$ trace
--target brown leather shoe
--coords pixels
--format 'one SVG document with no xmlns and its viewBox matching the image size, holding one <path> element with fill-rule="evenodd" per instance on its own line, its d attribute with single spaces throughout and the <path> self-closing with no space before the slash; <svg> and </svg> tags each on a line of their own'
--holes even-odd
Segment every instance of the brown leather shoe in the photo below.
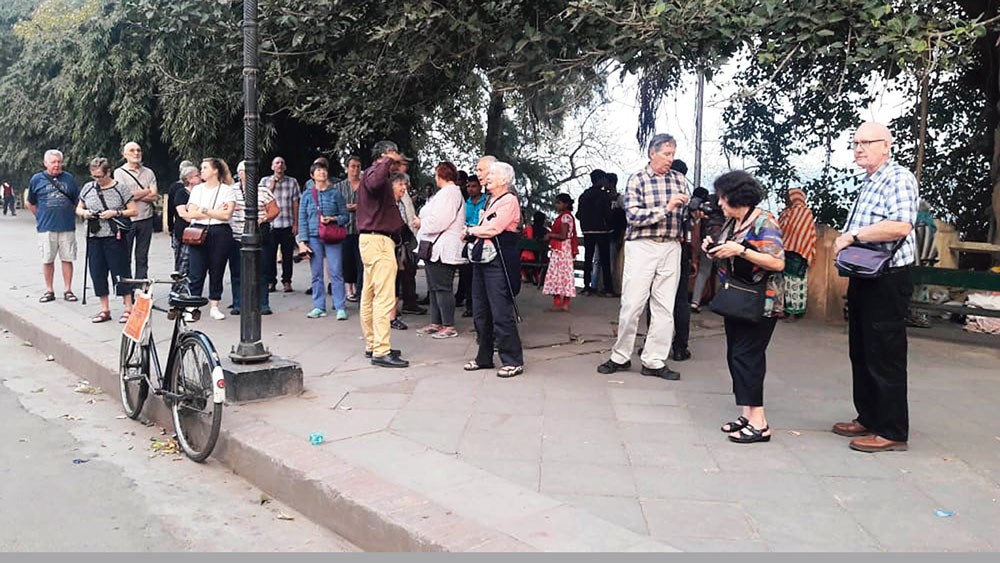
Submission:
<svg viewBox="0 0 1000 563">
<path fill-rule="evenodd" d="M 835 423 L 832 429 L 832 432 L 839 435 L 847 437 L 856 437 L 869 435 L 871 433 L 867 428 L 862 425 L 856 419 L 849 422 L 841 422 Z"/>
<path fill-rule="evenodd" d="M 870 435 L 856 438 L 850 442 L 850 448 L 854 450 L 869 453 L 892 451 L 906 451 L 908 447 L 906 442 L 892 441 L 876 435 Z"/>
</svg>

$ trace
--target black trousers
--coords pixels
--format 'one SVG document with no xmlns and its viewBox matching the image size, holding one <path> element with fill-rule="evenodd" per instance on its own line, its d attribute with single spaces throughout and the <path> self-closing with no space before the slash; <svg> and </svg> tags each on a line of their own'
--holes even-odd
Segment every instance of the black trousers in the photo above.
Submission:
<svg viewBox="0 0 1000 563">
<path fill-rule="evenodd" d="M 206 240 L 202 245 L 190 246 L 190 257 L 189 272 L 190 288 L 192 295 L 201 296 L 203 292 L 206 274 L 209 278 L 209 299 L 214 300 L 222 300 L 224 277 L 230 254 L 230 249 L 233 242 L 232 230 L 228 224 L 210 226 Z"/>
<path fill-rule="evenodd" d="M 108 278 L 110 273 L 111 282 L 115 287 L 117 296 L 131 295 L 132 288 L 118 285 L 118 281 L 122 278 L 130 278 L 128 256 L 125 241 L 113 237 L 87 237 L 87 251 L 88 267 L 95 295 L 99 297 L 104 297 L 110 294 Z"/>
<path fill-rule="evenodd" d="M 727 317 L 724 320 L 727 345 L 727 361 L 733 383 L 733 390 L 737 406 L 763 407 L 763 385 L 766 372 L 766 350 L 776 325 L 777 318 L 765 318 L 758 323 L 752 323 Z"/>
<path fill-rule="evenodd" d="M 7 216 L 8 208 L 12 215 L 16 215 L 15 204 L 15 195 L 10 195 L 8 196 L 4 196 L 3 207 L 3 214 Z"/>
<path fill-rule="evenodd" d="M 292 256 L 297 245 L 291 227 L 272 228 L 270 238 L 266 241 L 263 260 L 265 278 L 268 284 L 277 284 L 277 252 L 280 247 L 282 258 L 282 273 L 281 282 L 286 283 L 292 282 L 293 263 Z"/>
<path fill-rule="evenodd" d="M 692 249 L 690 243 L 681 243 L 682 250 L 680 276 L 673 311 L 675 332 L 671 347 L 675 350 L 683 350 L 688 348 L 690 329 L 690 320 L 691 316 L 689 290 L 690 275 L 692 267 Z"/>
<path fill-rule="evenodd" d="M 404 269 L 398 273 L 397 278 L 399 286 L 399 296 L 402 300 L 404 309 L 413 310 L 419 308 L 416 290 L 417 258 L 415 252 L 407 250 L 410 259 L 407 261 Z"/>
<path fill-rule="evenodd" d="M 459 277 L 458 282 L 458 286 L 455 297 L 457 303 L 464 303 L 465 309 L 471 311 L 472 307 L 471 286 L 472 288 L 472 270 L 473 266 L 470 262 L 469 264 L 464 264 L 458 267 Z"/>
<path fill-rule="evenodd" d="M 514 310 L 514 298 L 508 287 L 507 273 L 501 265 L 499 257 L 486 264 L 475 264 L 473 268 L 472 293 L 474 322 L 478 336 L 478 352 L 475 361 L 481 366 L 494 366 L 494 340 L 496 341 L 500 359 L 503 366 L 520 366 L 524 364 L 522 345 L 517 328 L 516 317 Z M 519 277 L 519 260 L 514 275 Z"/>
<path fill-rule="evenodd" d="M 362 283 L 363 269 L 363 265 L 360 260 L 359 239 L 359 234 L 349 234 L 343 243 L 342 252 L 342 271 L 345 282 L 358 284 L 357 293 L 360 295 Z"/>
<path fill-rule="evenodd" d="M 905 320 L 913 289 L 909 267 L 903 267 L 874 279 L 850 278 L 848 292 L 850 358 L 852 366 L 854 401 L 860 423 L 877 435 L 892 441 L 908 441 L 907 364 L 908 347 Z"/>
<path fill-rule="evenodd" d="M 612 280 L 610 245 L 611 237 L 610 233 L 585 233 L 584 240 L 585 253 L 583 271 L 585 289 L 591 289 L 591 277 L 594 249 L 597 248 L 599 254 L 598 258 L 602 272 L 604 286 L 609 293 L 614 287 Z"/>
<path fill-rule="evenodd" d="M 132 221 L 132 228 L 126 236 L 126 243 L 130 256 L 134 255 L 135 265 L 135 277 L 141 279 L 148 278 L 148 257 L 153 231 L 153 218 L 136 221 Z"/>
</svg>

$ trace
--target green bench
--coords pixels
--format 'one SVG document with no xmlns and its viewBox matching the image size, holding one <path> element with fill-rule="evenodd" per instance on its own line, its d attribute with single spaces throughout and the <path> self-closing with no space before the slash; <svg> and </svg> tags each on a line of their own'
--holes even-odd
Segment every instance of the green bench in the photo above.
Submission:
<svg viewBox="0 0 1000 563">
<path fill-rule="evenodd" d="M 967 290 L 1000 291 L 1000 274 L 988 272 L 915 266 L 911 270 L 913 285 L 936 285 L 948 287 L 961 288 Z M 912 301 L 910 305 L 910 309 L 928 311 L 940 311 L 964 315 L 972 315 L 990 317 L 1000 317 L 1000 311 L 957 305 L 951 305 L 924 303 Z"/>
</svg>

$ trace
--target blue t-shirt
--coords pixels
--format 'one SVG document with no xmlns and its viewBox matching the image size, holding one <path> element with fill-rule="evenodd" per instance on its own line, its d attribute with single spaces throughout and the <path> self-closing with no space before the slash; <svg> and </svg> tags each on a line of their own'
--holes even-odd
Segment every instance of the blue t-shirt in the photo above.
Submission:
<svg viewBox="0 0 1000 563">
<path fill-rule="evenodd" d="M 57 232 L 74 231 L 76 223 L 75 209 L 79 198 L 79 189 L 72 175 L 64 171 L 54 179 L 45 172 L 39 172 L 32 177 L 29 186 L 28 201 L 33 205 L 37 206 L 36 221 L 36 232 Z"/>
<path fill-rule="evenodd" d="M 466 221 L 466 225 L 473 226 L 478 225 L 480 221 L 482 211 L 484 211 L 488 198 L 486 193 L 480 195 L 478 203 L 473 203 L 470 196 L 466 201 L 465 207 Z"/>
</svg>

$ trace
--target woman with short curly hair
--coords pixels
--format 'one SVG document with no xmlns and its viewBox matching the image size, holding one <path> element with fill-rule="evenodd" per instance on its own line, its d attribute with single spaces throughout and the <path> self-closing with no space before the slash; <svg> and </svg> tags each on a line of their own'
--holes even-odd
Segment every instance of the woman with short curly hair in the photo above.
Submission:
<svg viewBox="0 0 1000 563">
<path fill-rule="evenodd" d="M 765 294 L 764 317 L 758 323 L 725 316 L 727 358 L 737 405 L 743 409 L 737 420 L 722 425 L 721 430 L 729 434 L 730 441 L 740 443 L 768 442 L 771 436 L 763 405 L 763 383 L 766 371 L 766 350 L 774 330 L 777 319 L 783 312 L 783 282 L 781 274 L 784 268 L 784 247 L 780 228 L 772 215 L 757 206 L 763 198 L 763 190 L 755 178 L 744 171 L 732 171 L 719 177 L 714 184 L 721 208 L 728 219 L 720 235 L 718 244 L 710 237 L 705 238 L 703 249 L 715 260 L 719 261 L 720 277 L 724 280 L 731 278 L 750 283 L 766 283 Z"/>
</svg>

